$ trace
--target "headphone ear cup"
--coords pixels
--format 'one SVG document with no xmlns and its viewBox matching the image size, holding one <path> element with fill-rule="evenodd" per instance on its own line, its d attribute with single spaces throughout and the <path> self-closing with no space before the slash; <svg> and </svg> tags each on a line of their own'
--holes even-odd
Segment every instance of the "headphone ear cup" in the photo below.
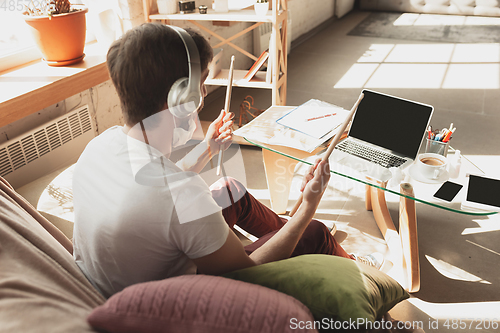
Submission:
<svg viewBox="0 0 500 333">
<path fill-rule="evenodd" d="M 183 118 L 188 116 L 195 110 L 190 110 L 186 109 L 186 106 L 183 102 L 184 96 L 187 92 L 189 81 L 190 80 L 186 77 L 177 80 L 172 86 L 170 90 L 167 98 L 167 102 L 169 110 L 175 117 L 179 118 Z"/>
<path fill-rule="evenodd" d="M 196 44 L 190 35 L 182 28 L 170 26 L 176 32 L 177 32 L 186 49 L 189 68 L 189 77 L 184 77 L 177 80 L 172 86 L 168 94 L 167 99 L 168 108 L 173 115 L 179 118 L 187 117 L 197 110 L 201 106 L 203 98 L 200 86 L 201 80 L 200 58 Z"/>
</svg>

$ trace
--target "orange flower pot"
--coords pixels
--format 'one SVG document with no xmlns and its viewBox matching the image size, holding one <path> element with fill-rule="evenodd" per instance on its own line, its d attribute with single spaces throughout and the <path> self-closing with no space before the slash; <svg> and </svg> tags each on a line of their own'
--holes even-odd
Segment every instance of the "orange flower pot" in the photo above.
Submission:
<svg viewBox="0 0 500 333">
<path fill-rule="evenodd" d="M 85 7 L 80 10 L 68 13 L 53 15 L 51 19 L 47 16 L 32 16 L 24 15 L 25 21 L 31 28 L 35 41 L 43 55 L 43 59 L 48 65 L 55 66 L 60 66 L 72 64 L 82 61 L 84 57 L 84 50 L 86 34 L 86 14 L 89 9 Z"/>
</svg>

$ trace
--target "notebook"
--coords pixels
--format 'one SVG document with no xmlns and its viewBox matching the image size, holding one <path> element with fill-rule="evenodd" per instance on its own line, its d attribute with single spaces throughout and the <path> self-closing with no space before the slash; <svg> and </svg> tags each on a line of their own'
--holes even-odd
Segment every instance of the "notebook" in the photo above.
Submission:
<svg viewBox="0 0 500 333">
<path fill-rule="evenodd" d="M 292 110 L 275 121 L 279 124 L 317 139 L 323 138 L 326 142 L 331 136 L 326 135 L 335 130 L 344 122 L 345 118 L 349 115 L 349 111 L 335 105 L 315 99 L 312 99 Z"/>
<path fill-rule="evenodd" d="M 417 155 L 434 110 L 432 106 L 365 89 L 363 91 L 364 97 L 358 107 L 351 124 L 347 138 L 338 144 L 335 148 L 331 158 L 334 162 L 348 166 L 376 180 L 386 181 L 392 178 L 390 168 L 394 167 L 403 169 L 413 163 Z"/>
</svg>

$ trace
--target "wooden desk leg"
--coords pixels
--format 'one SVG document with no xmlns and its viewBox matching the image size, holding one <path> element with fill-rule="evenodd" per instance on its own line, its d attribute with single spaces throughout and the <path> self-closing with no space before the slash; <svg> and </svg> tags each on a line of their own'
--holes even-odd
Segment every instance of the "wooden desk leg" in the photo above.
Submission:
<svg viewBox="0 0 500 333">
<path fill-rule="evenodd" d="M 365 185 L 366 187 L 365 204 L 366 210 L 371 211 L 372 211 L 371 193 L 371 189 L 372 187 L 368 185 Z"/>
<path fill-rule="evenodd" d="M 404 269 L 404 281 L 402 283 L 409 292 L 417 292 L 420 287 L 419 256 L 418 255 L 418 238 L 416 226 L 416 218 L 415 201 L 401 196 L 400 205 L 400 233 L 397 232 L 387 207 L 384 190 L 367 185 L 366 192 L 366 209 L 373 211 L 374 217 L 378 227 L 384 238 L 394 259 L 394 265 Z M 406 195 L 413 196 L 413 187 L 409 184 L 405 183 L 401 185 L 401 193 Z M 383 183 L 379 185 L 384 188 L 387 183 Z"/>
<path fill-rule="evenodd" d="M 264 164 L 268 186 L 270 193 L 271 204 L 273 211 L 279 214 L 285 214 L 286 212 L 291 183 L 295 167 L 298 162 L 294 160 L 273 152 L 266 149 L 262 149 Z"/>
<path fill-rule="evenodd" d="M 408 292 L 417 292 L 420 288 L 420 269 L 419 262 L 418 239 L 415 201 L 401 196 L 400 201 L 400 234 L 403 251 L 404 264 L 403 266 L 406 271 L 406 274 L 408 282 Z M 412 185 L 408 183 L 403 183 L 400 187 L 401 193 L 408 196 L 414 196 L 414 193 Z"/>
<path fill-rule="evenodd" d="M 375 187 L 369 186 L 369 191 L 367 188 L 367 208 L 369 203 L 378 227 L 382 234 L 396 262 L 393 264 L 400 266 L 402 265 L 402 260 L 401 241 L 388 210 L 384 191 Z M 387 183 L 384 183 L 379 186 L 385 187 Z"/>
</svg>

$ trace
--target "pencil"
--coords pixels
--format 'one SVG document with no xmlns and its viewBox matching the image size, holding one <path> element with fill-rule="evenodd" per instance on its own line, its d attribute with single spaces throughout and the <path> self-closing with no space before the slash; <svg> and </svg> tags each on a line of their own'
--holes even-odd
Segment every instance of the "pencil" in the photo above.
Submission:
<svg viewBox="0 0 500 333">
<path fill-rule="evenodd" d="M 316 117 L 306 119 L 306 122 L 309 122 L 310 121 L 324 118 L 336 115 L 336 113 L 331 113 L 333 114 L 328 114 Z"/>
<path fill-rule="evenodd" d="M 451 129 L 453 130 L 448 131 L 446 135 L 443 139 L 442 141 L 445 143 L 447 143 L 450 139 L 452 134 L 455 132 L 456 128 Z"/>
<path fill-rule="evenodd" d="M 235 57 L 232 54 L 228 78 L 228 82 L 227 87 L 225 104 L 223 118 L 224 118 L 227 113 L 228 112 L 229 112 L 231 96 L 233 76 L 234 62 Z M 217 171 L 216 172 L 217 176 L 219 176 L 221 172 L 223 155 L 223 151 L 221 148 L 219 152 Z"/>
</svg>

